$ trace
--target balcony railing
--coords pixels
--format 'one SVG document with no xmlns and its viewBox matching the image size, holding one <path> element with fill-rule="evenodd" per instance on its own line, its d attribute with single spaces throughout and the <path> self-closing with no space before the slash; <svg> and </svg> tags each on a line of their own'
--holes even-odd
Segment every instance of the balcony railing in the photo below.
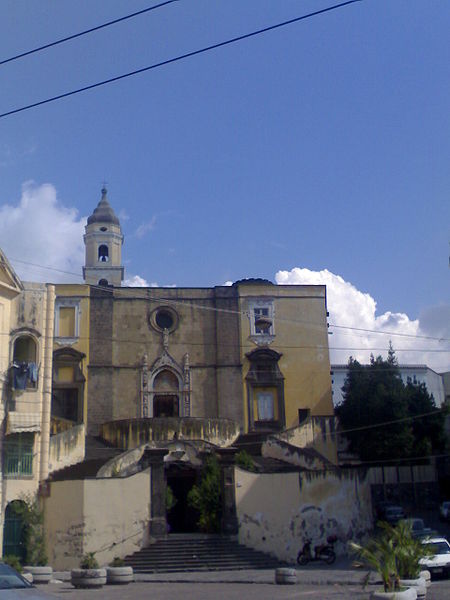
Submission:
<svg viewBox="0 0 450 600">
<path fill-rule="evenodd" d="M 4 459 L 4 476 L 13 478 L 30 477 L 33 475 L 33 453 L 30 451 L 16 451 L 13 449 L 8 449 Z"/>
</svg>

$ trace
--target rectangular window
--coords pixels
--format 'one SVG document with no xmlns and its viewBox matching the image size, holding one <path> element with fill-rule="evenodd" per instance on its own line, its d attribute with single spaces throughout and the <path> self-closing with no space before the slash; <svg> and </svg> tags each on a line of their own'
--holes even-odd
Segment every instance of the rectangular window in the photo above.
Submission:
<svg viewBox="0 0 450 600">
<path fill-rule="evenodd" d="M 64 297 L 57 297 L 55 304 L 55 338 L 62 338 L 67 343 L 69 339 L 74 341 L 78 338 L 81 312 L 80 309 L 80 302 L 78 298 Z"/>
<path fill-rule="evenodd" d="M 255 307 L 254 312 L 254 318 L 255 334 L 259 334 L 270 333 L 270 331 L 272 324 L 269 313 L 269 308 L 261 307 Z"/>
<path fill-rule="evenodd" d="M 61 306 L 59 309 L 59 320 L 58 337 L 65 337 L 72 338 L 76 336 L 75 320 L 76 316 L 76 311 L 75 307 L 65 307 Z"/>
<path fill-rule="evenodd" d="M 272 392 L 257 392 L 258 421 L 274 421 L 274 398 Z"/>
<path fill-rule="evenodd" d="M 5 437 L 4 442 L 4 472 L 5 476 L 18 478 L 23 477 L 29 477 L 33 475 L 33 456 L 34 434 L 28 433 L 17 433 Z"/>
<path fill-rule="evenodd" d="M 267 341 L 268 336 L 273 337 L 275 333 L 274 322 L 274 303 L 272 299 L 259 298 L 249 300 L 249 310 L 248 314 L 250 322 L 250 334 L 255 338 L 254 340 L 257 344 L 259 339 Z"/>
</svg>

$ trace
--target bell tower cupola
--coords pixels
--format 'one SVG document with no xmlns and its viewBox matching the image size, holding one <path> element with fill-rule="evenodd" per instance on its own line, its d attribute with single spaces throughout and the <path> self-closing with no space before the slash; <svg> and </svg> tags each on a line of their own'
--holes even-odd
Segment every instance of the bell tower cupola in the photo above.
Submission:
<svg viewBox="0 0 450 600">
<path fill-rule="evenodd" d="M 103 186 L 101 200 L 87 221 L 84 238 L 85 248 L 85 265 L 82 270 L 85 283 L 95 285 L 107 285 L 120 287 L 124 276 L 124 268 L 121 264 L 121 252 L 123 241 L 123 236 L 118 218 L 115 214 L 107 199 L 107 190 Z"/>
</svg>

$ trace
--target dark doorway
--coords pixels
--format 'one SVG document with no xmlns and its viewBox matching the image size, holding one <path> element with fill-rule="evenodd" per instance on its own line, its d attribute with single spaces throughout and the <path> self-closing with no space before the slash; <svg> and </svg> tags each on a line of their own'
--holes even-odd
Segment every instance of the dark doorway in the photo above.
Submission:
<svg viewBox="0 0 450 600">
<path fill-rule="evenodd" d="M 26 553 L 25 540 L 25 532 L 24 525 L 20 509 L 25 505 L 21 500 L 14 500 L 8 504 L 5 511 L 5 515 L 3 535 L 3 556 L 12 555 L 16 556 L 22 561 L 24 561 Z"/>
<path fill-rule="evenodd" d="M 179 414 L 178 406 L 179 406 L 178 400 L 178 396 L 173 394 L 159 394 L 154 396 L 153 407 L 153 417 L 177 417 Z"/>
<path fill-rule="evenodd" d="M 187 498 L 188 494 L 192 487 L 198 481 L 197 471 L 191 468 L 173 466 L 167 473 L 167 484 L 170 488 L 175 500 L 175 504 L 167 513 L 168 533 L 192 533 L 199 531 L 197 523 L 199 518 L 199 514 L 196 510 L 189 506 Z"/>
</svg>

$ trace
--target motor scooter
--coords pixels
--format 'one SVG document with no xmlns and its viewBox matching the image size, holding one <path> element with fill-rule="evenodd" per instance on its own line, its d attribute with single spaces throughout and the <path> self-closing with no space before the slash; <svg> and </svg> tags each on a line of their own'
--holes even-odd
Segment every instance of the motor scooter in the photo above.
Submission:
<svg viewBox="0 0 450 600">
<path fill-rule="evenodd" d="M 302 566 L 306 565 L 310 562 L 323 561 L 327 564 L 333 564 L 336 558 L 336 556 L 333 545 L 337 541 L 337 537 L 333 535 L 327 538 L 327 543 L 318 545 L 314 547 L 314 555 L 311 551 L 312 538 L 307 538 L 302 549 L 299 552 L 297 556 L 297 563 Z"/>
</svg>

